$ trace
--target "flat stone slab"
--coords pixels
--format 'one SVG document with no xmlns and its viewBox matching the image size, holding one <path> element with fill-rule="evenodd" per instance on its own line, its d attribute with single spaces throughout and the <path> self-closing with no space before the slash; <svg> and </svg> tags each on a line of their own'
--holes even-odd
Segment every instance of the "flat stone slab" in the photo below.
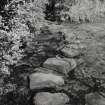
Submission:
<svg viewBox="0 0 105 105">
<path fill-rule="evenodd" d="M 50 70 L 54 70 L 60 73 L 67 74 L 77 66 L 76 63 L 77 62 L 73 59 L 63 58 L 49 58 L 44 62 L 43 67 L 44 67 Z"/>
<path fill-rule="evenodd" d="M 34 73 L 29 76 L 30 82 L 30 89 L 39 89 L 48 88 L 52 88 L 57 86 L 61 86 L 64 85 L 64 80 L 62 76 L 60 76 L 50 73 L 42 73 L 38 72 L 40 73 Z"/>
<path fill-rule="evenodd" d="M 104 97 L 99 94 L 95 92 L 96 93 L 90 93 L 85 96 L 86 104 L 87 105 L 105 105 L 105 97 Z"/>
<path fill-rule="evenodd" d="M 33 101 L 35 105 L 64 105 L 69 102 L 69 98 L 66 94 L 62 93 L 51 93 L 45 92 L 41 92 L 35 95 L 37 96 L 34 96 L 34 100 Z"/>
</svg>

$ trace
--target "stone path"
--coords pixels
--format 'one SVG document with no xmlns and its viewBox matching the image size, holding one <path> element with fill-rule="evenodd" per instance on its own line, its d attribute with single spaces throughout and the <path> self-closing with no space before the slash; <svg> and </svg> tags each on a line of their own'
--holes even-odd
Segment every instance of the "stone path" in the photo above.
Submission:
<svg viewBox="0 0 105 105">
<path fill-rule="evenodd" d="M 35 73 L 31 73 L 33 74 L 29 75 L 30 83 L 29 85 L 31 90 L 41 90 L 42 92 L 39 91 L 33 98 L 33 101 L 34 105 L 71 105 L 71 98 L 66 92 L 62 92 L 56 91 L 52 93 L 53 92 L 49 91 L 46 92 L 43 90 L 51 88 L 55 90 L 56 89 L 61 88 L 66 86 L 66 79 L 75 73 L 77 76 L 78 77 L 84 78 L 85 76 L 89 76 L 91 75 L 97 77 L 102 77 L 102 73 L 105 73 L 104 66 L 105 68 L 105 60 L 103 59 L 105 56 L 105 25 L 103 24 L 94 24 L 96 25 L 88 24 L 84 24 L 79 26 L 73 27 L 73 28 L 69 26 L 64 27 L 63 26 L 61 30 L 65 33 L 66 37 L 66 39 L 69 43 L 60 51 L 62 52 L 64 56 L 62 57 L 57 56 L 53 58 L 49 58 L 43 63 L 43 67 L 35 69 Z M 105 98 L 101 97 L 98 93 L 90 93 L 83 97 L 86 99 L 86 105 L 105 105 Z M 87 66 L 86 70 L 82 67 L 78 68 L 79 64 L 80 66 L 81 64 L 85 64 L 86 68 Z M 72 79 L 70 80 L 69 78 L 69 82 L 73 80 Z M 78 103 L 75 105 L 79 105 Z M 94 74 L 91 73 L 96 73 Z M 97 94 L 97 98 L 96 96 Z"/>
</svg>

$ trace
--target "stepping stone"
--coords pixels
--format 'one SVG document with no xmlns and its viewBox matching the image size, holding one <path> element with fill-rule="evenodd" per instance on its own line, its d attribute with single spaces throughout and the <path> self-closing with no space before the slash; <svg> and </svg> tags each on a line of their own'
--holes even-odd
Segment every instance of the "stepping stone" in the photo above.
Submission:
<svg viewBox="0 0 105 105">
<path fill-rule="evenodd" d="M 64 47 L 61 51 L 62 51 L 65 56 L 71 58 L 76 57 L 80 55 L 80 52 L 76 49 Z"/>
<path fill-rule="evenodd" d="M 45 92 L 41 92 L 37 94 L 36 93 L 36 97 L 35 95 L 33 99 L 34 105 L 67 105 L 65 104 L 69 102 L 69 98 L 66 94 L 62 93 L 51 93 Z"/>
<path fill-rule="evenodd" d="M 64 85 L 64 80 L 62 76 L 57 75 L 50 73 L 42 73 L 38 72 L 40 73 L 34 73 L 29 76 L 30 84 L 30 89 L 37 89 L 50 88 L 55 88 L 56 86 L 60 86 Z"/>
<path fill-rule="evenodd" d="M 63 58 L 49 58 L 44 62 L 43 67 L 44 67 L 50 70 L 53 70 L 66 75 L 77 66 L 76 63 L 77 62 L 73 59 Z"/>
<path fill-rule="evenodd" d="M 104 97 L 99 94 L 95 92 L 96 93 L 90 93 L 85 96 L 86 104 L 87 105 L 105 105 L 105 97 Z M 105 95 L 104 94 L 104 96 L 105 96 Z"/>
</svg>

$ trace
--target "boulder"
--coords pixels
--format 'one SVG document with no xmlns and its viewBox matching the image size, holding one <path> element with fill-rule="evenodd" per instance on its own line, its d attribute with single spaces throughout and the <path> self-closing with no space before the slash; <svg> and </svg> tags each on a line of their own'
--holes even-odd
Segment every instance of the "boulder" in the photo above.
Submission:
<svg viewBox="0 0 105 105">
<path fill-rule="evenodd" d="M 64 105 L 69 102 L 69 98 L 66 94 L 62 93 L 51 93 L 45 92 L 41 92 L 37 94 L 36 95 L 33 99 L 35 100 L 33 101 L 35 105 Z"/>
<path fill-rule="evenodd" d="M 38 72 L 40 73 L 34 73 L 29 76 L 30 85 L 30 89 L 38 89 L 49 88 L 53 88 L 57 86 L 61 86 L 64 85 L 64 80 L 62 76 L 60 76 L 50 73 L 42 73 Z"/>
<path fill-rule="evenodd" d="M 63 54 L 67 57 L 72 58 L 80 55 L 80 53 L 78 49 L 68 48 L 69 47 L 65 47 L 61 50 Z"/>
<path fill-rule="evenodd" d="M 66 75 L 72 70 L 76 67 L 76 61 L 74 59 L 62 58 L 49 58 L 44 62 L 43 67 L 44 67 L 50 70 L 53 70 L 63 74 L 67 74 Z"/>
<path fill-rule="evenodd" d="M 105 97 L 104 97 L 98 93 L 96 92 L 94 93 L 90 93 L 85 96 L 86 104 L 87 105 L 105 105 Z"/>
</svg>

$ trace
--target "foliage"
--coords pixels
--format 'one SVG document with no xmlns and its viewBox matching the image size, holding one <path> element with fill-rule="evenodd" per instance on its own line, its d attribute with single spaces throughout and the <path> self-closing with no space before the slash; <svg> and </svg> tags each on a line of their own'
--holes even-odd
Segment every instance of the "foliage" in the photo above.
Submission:
<svg viewBox="0 0 105 105">
<path fill-rule="evenodd" d="M 11 25 L 11 32 L 9 27 L 9 28 L 8 24 L 5 26 L 5 22 L 7 22 L 6 20 L 1 24 L 5 31 L 7 26 L 8 30 L 9 29 L 9 32 L 3 31 L 1 31 L 1 35 L 3 35 L 1 39 L 1 40 L 5 40 L 1 44 L 2 49 L 1 49 L 3 53 L 2 56 L 5 61 L 4 64 L 2 60 L 0 61 L 3 63 L 1 67 L 2 67 L 2 72 L 4 67 L 5 70 L 11 65 L 15 65 L 21 60 L 24 55 L 24 49 L 21 47 L 27 42 L 25 41 L 29 41 L 28 40 L 29 35 L 31 38 L 31 30 L 30 30 L 28 25 L 25 23 L 29 22 L 34 23 L 35 26 L 39 28 L 38 23 L 40 20 L 44 20 L 44 16 L 41 15 L 43 15 L 42 12 L 43 8 L 41 7 L 39 7 L 38 3 L 34 2 L 37 3 L 33 5 L 32 3 L 28 4 L 26 3 L 22 5 L 19 4 L 19 2 L 13 1 L 13 2 L 9 4 L 6 6 L 5 7 L 5 12 L 6 12 L 10 13 L 8 11 L 12 9 L 16 14 L 15 15 L 9 14 L 9 16 L 11 15 L 14 17 L 10 18 L 9 17 L 9 21 Z M 34 17 L 34 15 L 36 16 L 40 16 L 38 17 Z M 38 13 L 36 12 L 34 11 L 38 11 Z M 3 39 L 7 38 L 6 39 L 6 40 Z M 6 43 L 5 45 L 3 44 Z M 9 49 L 4 49 L 7 48 Z M 15 7 L 15 11 L 14 9 Z M 39 13 L 40 11 L 40 15 Z M 36 24 L 37 22 L 37 26 Z M 35 14 L 36 13 L 38 14 Z M 41 19 L 38 19 L 39 18 Z M 35 30 L 34 31 L 35 33 Z"/>
<path fill-rule="evenodd" d="M 61 20 L 64 21 L 69 20 L 71 22 L 78 22 L 76 23 L 83 22 L 90 22 L 88 21 L 92 22 L 97 21 L 101 18 L 101 19 L 104 18 L 105 6 L 105 2 L 104 0 L 100 1 L 102 0 L 65 0 L 64 4 L 64 8 L 61 12 Z"/>
<path fill-rule="evenodd" d="M 40 66 L 43 61 L 44 60 L 49 56 L 54 56 L 54 52 L 55 54 L 61 46 L 63 46 L 65 42 L 63 41 L 65 40 L 64 35 L 62 32 L 55 30 L 57 31 L 53 32 L 51 27 L 52 27 L 51 23 L 44 19 L 45 15 L 44 12 L 45 8 L 45 4 L 48 3 L 47 0 L 35 0 L 32 2 L 27 3 L 23 1 L 19 0 L 20 1 L 13 1 L 9 4 L 5 6 L 5 12 L 8 12 L 11 8 L 15 14 L 16 15 L 8 14 L 13 16 L 11 17 L 13 18 L 9 18 L 9 21 L 11 28 L 8 28 L 9 31 L 6 30 L 6 27 L 8 27 L 8 23 L 6 26 L 3 25 L 4 30 L 0 30 L 1 34 L 2 35 L 3 35 L 2 39 L 6 39 L 5 42 L 1 43 L 2 47 L 2 56 L 3 60 L 1 60 L 1 72 L 8 73 L 6 74 L 12 75 L 10 74 L 15 72 L 16 76 L 18 72 L 22 72 L 21 69 L 24 71 L 24 65 L 29 67 L 33 67 Z M 4 24 L 4 23 L 6 20 L 5 21 L 1 23 Z M 55 27 L 58 27 L 56 24 Z M 47 49 L 51 48 L 50 49 L 50 50 Z M 3 44 L 6 43 L 5 45 Z"/>
</svg>

